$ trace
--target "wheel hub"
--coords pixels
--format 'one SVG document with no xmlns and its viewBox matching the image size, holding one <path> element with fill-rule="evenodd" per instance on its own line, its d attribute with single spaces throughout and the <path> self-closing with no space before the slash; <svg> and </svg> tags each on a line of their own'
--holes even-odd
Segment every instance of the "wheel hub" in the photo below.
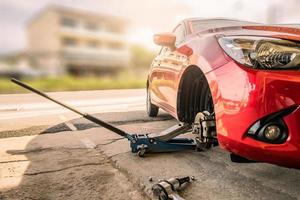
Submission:
<svg viewBox="0 0 300 200">
<path fill-rule="evenodd" d="M 214 114 L 210 114 L 207 110 L 203 112 L 199 112 L 196 116 L 194 122 L 192 126 L 192 133 L 196 135 L 195 139 L 197 143 L 197 147 L 199 150 L 203 150 L 211 148 L 212 146 L 216 146 L 218 144 L 217 140 L 216 127 L 215 118 Z"/>
</svg>

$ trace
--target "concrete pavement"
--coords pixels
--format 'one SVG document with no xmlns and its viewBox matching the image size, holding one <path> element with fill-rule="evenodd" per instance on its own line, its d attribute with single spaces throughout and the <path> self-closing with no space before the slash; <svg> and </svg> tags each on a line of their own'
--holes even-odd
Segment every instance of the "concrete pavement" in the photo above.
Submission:
<svg viewBox="0 0 300 200">
<path fill-rule="evenodd" d="M 210 199 L 270 199 L 275 200 L 300 199 L 300 171 L 262 163 L 247 163 L 241 164 L 231 163 L 227 153 L 217 147 L 206 152 L 183 152 L 164 154 L 153 154 L 141 159 L 130 152 L 128 141 L 102 128 L 93 128 L 82 131 L 69 131 L 51 134 L 0 139 L 0 197 L 10 199 L 14 194 L 17 199 L 22 199 L 21 194 L 26 194 L 27 198 L 45 197 L 52 199 L 98 199 L 144 199 L 151 198 L 151 189 L 152 183 L 147 180 L 149 176 L 153 177 L 154 182 L 174 176 L 189 175 L 196 177 L 196 181 L 190 184 L 185 190 L 179 193 L 187 200 Z M 168 120 L 125 125 L 121 125 L 120 128 L 136 133 L 157 132 L 174 124 L 175 120 Z M 114 177 L 119 181 L 119 175 L 111 175 L 115 172 L 120 173 L 123 178 L 120 180 L 121 188 L 113 178 L 106 178 L 106 173 L 111 174 L 107 177 Z M 126 197 L 124 190 L 129 191 Z M 44 197 L 41 191 L 45 191 Z"/>
</svg>

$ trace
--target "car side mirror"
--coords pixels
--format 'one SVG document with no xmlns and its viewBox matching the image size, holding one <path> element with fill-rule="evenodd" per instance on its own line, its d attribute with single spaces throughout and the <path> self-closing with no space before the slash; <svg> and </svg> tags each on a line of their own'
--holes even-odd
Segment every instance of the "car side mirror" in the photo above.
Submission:
<svg viewBox="0 0 300 200">
<path fill-rule="evenodd" d="M 155 34 L 153 38 L 155 44 L 159 45 L 160 46 L 164 46 L 172 48 L 175 48 L 175 44 L 176 38 L 175 34 L 171 33 L 161 33 L 159 34 Z"/>
</svg>

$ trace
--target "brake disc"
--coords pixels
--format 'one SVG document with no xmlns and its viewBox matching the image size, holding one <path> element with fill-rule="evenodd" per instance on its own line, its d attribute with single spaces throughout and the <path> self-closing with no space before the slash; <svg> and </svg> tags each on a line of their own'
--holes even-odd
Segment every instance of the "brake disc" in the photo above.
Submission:
<svg viewBox="0 0 300 200">
<path fill-rule="evenodd" d="M 214 114 L 210 114 L 207 110 L 203 112 L 199 112 L 196 116 L 194 122 L 192 126 L 192 133 L 196 135 L 195 140 L 196 141 L 198 150 L 205 150 L 217 145 L 216 128 L 216 126 Z"/>
</svg>

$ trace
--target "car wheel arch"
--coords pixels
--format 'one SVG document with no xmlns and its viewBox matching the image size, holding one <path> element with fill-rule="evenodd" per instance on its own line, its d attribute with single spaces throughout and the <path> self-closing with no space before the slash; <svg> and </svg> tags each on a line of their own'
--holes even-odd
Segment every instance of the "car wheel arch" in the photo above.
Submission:
<svg viewBox="0 0 300 200">
<path fill-rule="evenodd" d="M 177 96 L 177 105 L 176 103 L 177 116 L 178 120 L 184 122 L 192 123 L 196 114 L 200 111 L 204 111 L 202 106 L 198 107 L 197 105 L 195 106 L 189 106 L 193 100 L 190 96 L 195 97 L 195 101 L 199 100 L 203 102 L 203 95 L 205 95 L 210 94 L 210 96 L 209 101 L 212 107 L 212 110 L 208 111 L 213 112 L 213 99 L 211 96 L 211 89 L 208 82 L 207 78 L 199 66 L 195 65 L 191 65 L 187 67 L 186 67 L 182 73 L 181 74 L 180 80 L 178 85 Z M 198 84 L 198 86 L 203 85 L 203 89 L 199 92 L 197 92 L 199 88 L 191 87 L 195 84 Z M 197 83 L 193 82 L 193 81 L 197 80 Z M 205 104 L 206 104 L 206 100 L 204 99 Z"/>
</svg>

